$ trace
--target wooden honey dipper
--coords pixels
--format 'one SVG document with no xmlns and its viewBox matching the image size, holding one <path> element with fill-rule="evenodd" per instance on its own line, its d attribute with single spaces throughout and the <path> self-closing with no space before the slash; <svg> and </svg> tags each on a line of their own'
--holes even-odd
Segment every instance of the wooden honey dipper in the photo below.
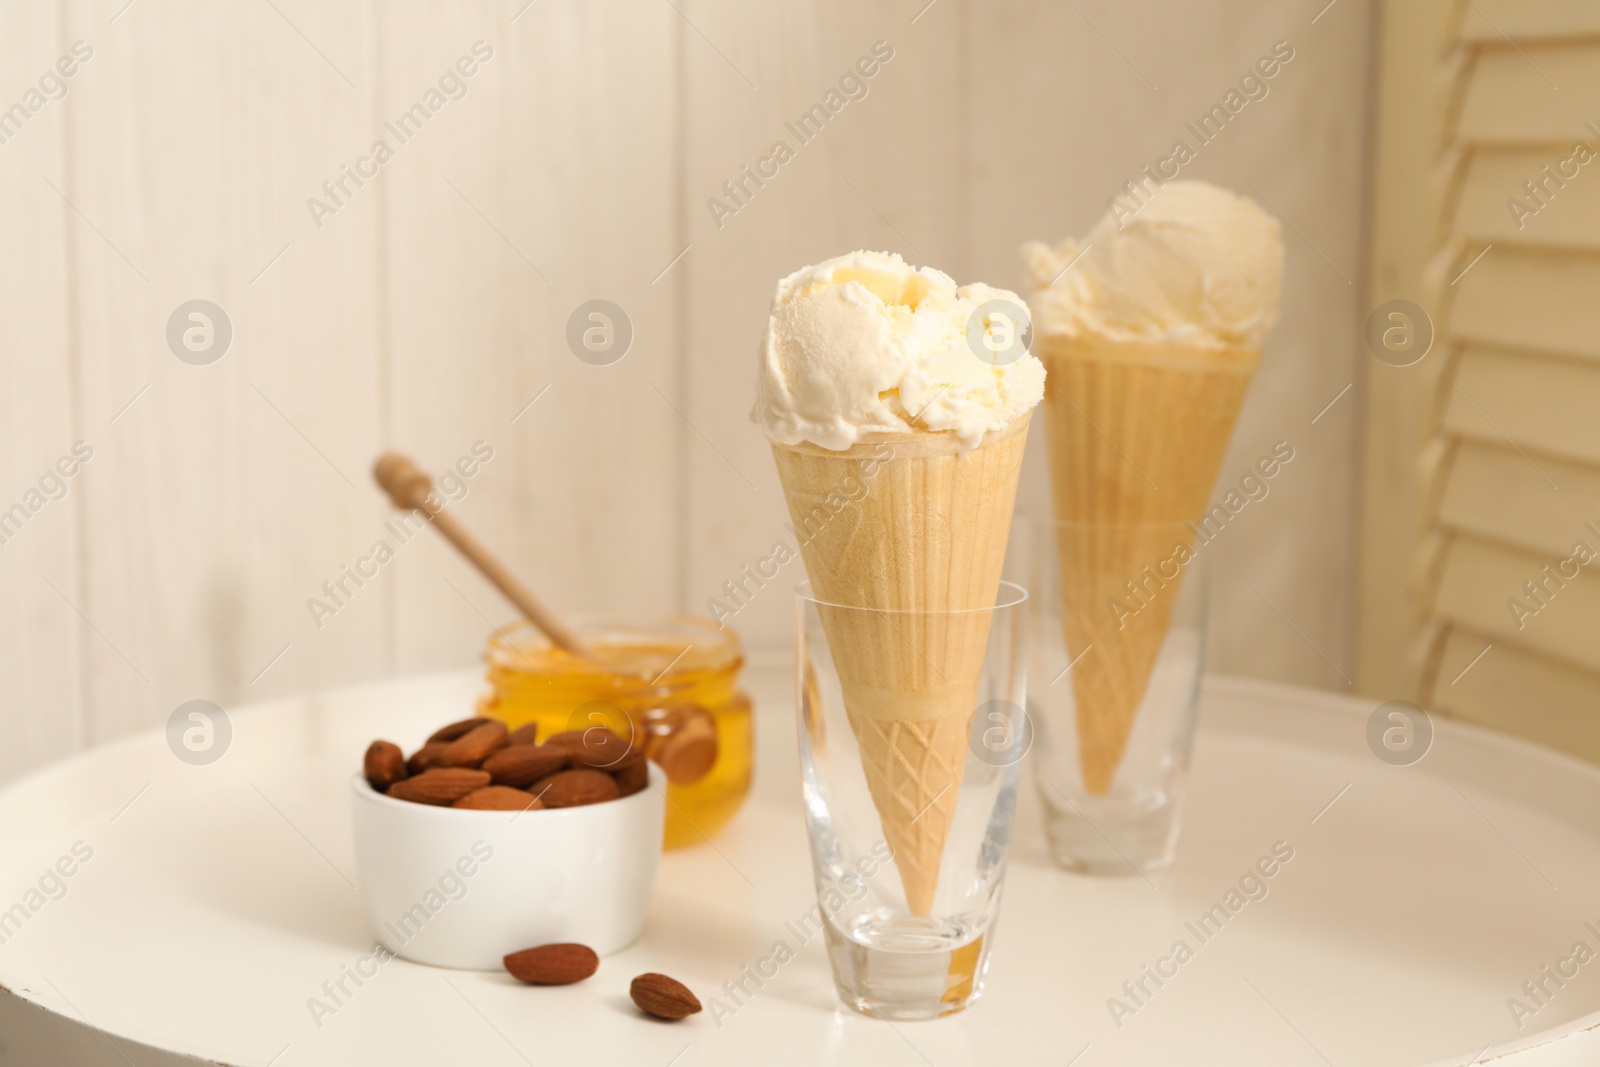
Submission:
<svg viewBox="0 0 1600 1067">
<path fill-rule="evenodd" d="M 399 510 L 419 510 L 497 589 L 557 646 L 572 655 L 588 655 L 574 635 L 505 567 L 503 563 L 457 521 L 433 492 L 432 480 L 408 456 L 390 451 L 379 457 L 373 468 L 374 479 Z M 647 724 L 632 723 L 630 737 L 642 729 L 647 757 L 659 764 L 673 785 L 691 785 L 705 778 L 716 763 L 720 749 L 715 722 L 708 711 L 698 705 L 672 705 L 650 710 Z"/>
<path fill-rule="evenodd" d="M 573 633 L 522 584 L 499 559 L 457 521 L 454 515 L 444 510 L 444 504 L 433 492 L 432 479 L 408 457 L 396 452 L 388 452 L 379 457 L 373 468 L 374 481 L 386 492 L 394 506 L 403 511 L 420 510 L 447 540 L 556 646 L 574 656 L 585 656 L 586 652 Z"/>
</svg>

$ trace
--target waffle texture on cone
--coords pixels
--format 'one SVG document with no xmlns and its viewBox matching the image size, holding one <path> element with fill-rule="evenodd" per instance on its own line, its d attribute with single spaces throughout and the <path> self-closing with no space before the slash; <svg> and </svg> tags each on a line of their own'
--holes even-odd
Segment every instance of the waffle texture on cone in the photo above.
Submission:
<svg viewBox="0 0 1600 1067">
<path fill-rule="evenodd" d="M 913 914 L 930 915 L 938 884 L 939 869 L 966 763 L 968 730 L 978 697 L 990 622 L 1007 542 L 1029 416 L 1025 415 L 964 454 L 953 434 L 881 434 L 842 451 L 773 442 L 772 446 L 869 788 Z M 865 485 L 865 493 L 850 507 L 834 515 L 821 504 L 845 484 Z"/>
<path fill-rule="evenodd" d="M 1201 519 L 1228 447 L 1257 357 L 1251 352 L 1229 353 L 1226 359 L 1197 359 L 1195 351 L 1143 345 L 1105 359 L 1108 342 L 1046 337 L 1041 347 L 1053 384 L 1047 399 L 1047 437 L 1055 519 L 1076 525 L 1058 527 L 1058 552 L 1069 657 L 1089 650 L 1072 670 L 1084 787 L 1096 796 L 1108 792 L 1122 757 L 1155 660 L 1166 637 L 1181 575 L 1151 596 L 1149 604 L 1130 616 L 1114 606 L 1130 602 L 1126 585 L 1146 567 L 1193 543 L 1186 524 Z"/>
<path fill-rule="evenodd" d="M 1123 756 L 1155 662 L 1167 634 L 1183 571 L 1166 580 L 1144 578 L 1139 599 L 1132 598 L 1124 584 L 1157 562 L 1183 556 L 1192 543 L 1192 531 L 1185 525 L 1160 524 L 1142 527 L 1057 527 L 1064 628 L 1069 657 L 1080 658 L 1071 671 L 1081 770 L 1086 790 L 1094 796 L 1108 793 Z"/>
<path fill-rule="evenodd" d="M 906 893 L 908 909 L 917 916 L 931 914 L 947 832 L 954 813 L 968 747 L 969 714 L 922 720 L 878 719 L 851 714 L 849 718 L 859 746 L 870 794 L 884 824 L 885 833 Z"/>
<path fill-rule="evenodd" d="M 1054 515 L 1059 522 L 1085 525 L 1057 531 L 1068 657 L 1084 656 L 1072 670 L 1083 779 L 1090 794 L 1109 793 L 1168 628 L 1180 576 L 1132 615 L 1113 606 L 1129 599 L 1124 585 L 1154 563 L 1190 546 L 1190 535 L 1171 530 L 1203 517 L 1267 333 L 1277 319 L 1284 254 L 1278 222 L 1252 201 L 1204 182 L 1163 183 L 1137 210 L 1115 205 L 1083 241 L 1025 245 L 1023 252 L 1035 290 L 1029 298 L 1048 376 L 1047 429 Z M 1115 535 L 1094 531 L 1097 524 L 1117 524 Z"/>
<path fill-rule="evenodd" d="M 1039 343 L 1051 384 L 1045 404 L 1054 514 L 1059 521 L 1130 524 L 1193 522 L 1204 514 L 1259 357 L 1258 352 L 1185 349 L 1169 345 L 1121 345 L 1111 342 L 1048 336 Z"/>
</svg>

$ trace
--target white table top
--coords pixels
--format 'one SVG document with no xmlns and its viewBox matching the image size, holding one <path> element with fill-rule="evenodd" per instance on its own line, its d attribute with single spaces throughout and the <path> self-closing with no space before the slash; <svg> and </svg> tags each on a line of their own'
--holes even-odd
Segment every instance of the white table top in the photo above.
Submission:
<svg viewBox="0 0 1600 1067">
<path fill-rule="evenodd" d="M 1210 679 L 1201 718 L 1187 826 L 1176 867 L 1160 877 L 1093 880 L 1062 873 L 1048 861 L 1031 782 L 1023 799 L 986 994 L 970 1012 L 940 1021 L 890 1026 L 839 1007 L 818 938 L 732 1016 L 667 1025 L 638 1016 L 626 996 L 631 976 L 650 969 L 680 977 L 708 1003 L 772 946 L 814 901 L 798 788 L 789 668 L 766 668 L 746 677 L 758 709 L 758 785 L 746 810 L 712 843 L 665 856 L 646 937 L 578 986 L 535 990 L 497 974 L 453 972 L 393 961 L 318 1027 L 306 1002 L 373 946 L 354 882 L 346 782 L 368 740 L 380 734 L 410 745 L 440 722 L 464 714 L 482 685 L 476 673 L 410 679 L 232 711 L 232 747 L 218 763 L 196 768 L 176 760 L 155 732 L 53 766 L 0 792 L 0 911 L 21 900 L 78 841 L 94 851 L 0 950 L 0 1063 L 184 1063 L 183 1054 L 230 1065 L 599 1064 L 1034 1064 L 1423 1064 L 1600 1062 L 1600 961 L 1587 964 L 1518 1029 L 1506 1002 L 1581 940 L 1599 952 L 1600 847 L 1600 772 L 1540 749 L 1443 721 L 1426 759 L 1406 769 L 1381 764 L 1363 741 L 1369 703 L 1238 679 Z M 1119 1029 L 1106 1005 L 1280 839 L 1293 844 L 1295 860 Z"/>
</svg>

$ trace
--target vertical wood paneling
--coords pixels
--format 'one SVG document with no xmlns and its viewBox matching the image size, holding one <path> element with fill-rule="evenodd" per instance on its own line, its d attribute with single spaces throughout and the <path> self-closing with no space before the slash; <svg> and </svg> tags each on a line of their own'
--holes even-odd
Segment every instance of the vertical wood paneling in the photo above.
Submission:
<svg viewBox="0 0 1600 1067">
<path fill-rule="evenodd" d="M 366 10 L 284 0 L 274 6 L 133 4 L 112 22 L 102 5 L 72 5 L 67 35 L 89 39 L 97 51 L 75 90 L 64 191 L 77 206 L 70 233 L 85 435 L 104 443 L 84 495 L 87 567 L 82 609 L 103 638 L 89 641 L 86 686 L 91 741 L 162 721 L 183 700 L 203 696 L 220 702 L 374 674 L 383 664 L 381 600 L 366 593 L 318 632 L 310 623 L 304 600 L 358 552 L 378 510 L 361 476 L 376 439 L 374 273 L 375 197 L 358 197 L 318 231 L 304 201 L 370 138 L 372 72 Z M 215 301 L 233 321 L 232 345 L 218 362 L 197 367 L 177 360 L 166 344 L 167 319 L 179 304 L 196 297 Z M 258 684 L 249 684 L 287 644 L 289 651 Z"/>
<path fill-rule="evenodd" d="M 720 0 L 680 4 L 691 25 L 683 36 L 686 209 L 692 250 L 681 265 L 688 284 L 685 423 L 680 429 L 688 462 L 688 609 L 703 614 L 712 596 L 733 607 L 722 586 L 771 553 L 779 540 L 795 546 L 765 436 L 747 420 L 754 387 L 755 358 L 776 280 L 799 267 L 857 248 L 885 249 L 972 282 L 963 209 L 968 143 L 964 100 L 965 52 L 961 39 L 963 2 L 944 0 L 912 25 L 918 7 L 900 3 L 751 5 Z M 792 640 L 792 585 L 804 579 L 797 556 L 729 621 L 749 644 L 783 648 Z M 848 104 L 804 145 L 786 126 L 820 101 L 878 40 L 888 41 L 895 55 L 868 83 L 867 97 Z M 771 153 L 775 140 L 787 141 L 795 157 L 719 226 L 705 203 L 714 196 L 732 204 L 721 187 Z"/>
<path fill-rule="evenodd" d="M 96 55 L 0 154 L 0 236 L 8 250 L 0 296 L 0 500 L 9 505 L 79 436 L 96 448 L 92 463 L 0 553 L 0 592 L 9 604 L 0 653 L 14 686 L 0 776 L 163 719 L 192 696 L 230 702 L 383 674 L 469 664 L 508 609 L 430 533 L 401 546 L 367 470 L 382 447 L 405 448 L 436 472 L 486 440 L 496 454 L 471 480 L 460 512 L 560 609 L 681 607 L 696 613 L 789 534 L 765 440 L 747 420 L 756 348 L 774 281 L 794 268 L 855 247 L 894 249 L 964 280 L 1020 286 L 1019 242 L 1082 231 L 1118 184 L 1280 35 L 1296 41 L 1298 62 L 1193 173 L 1237 186 L 1252 179 L 1347 272 L 1355 259 L 1363 5 L 1346 0 L 1310 30 L 1273 8 L 1208 5 L 1155 34 L 1153 6 L 933 3 L 555 3 L 207 5 L 144 0 L 127 7 L 68 0 L 0 13 L 1 101 L 18 94 L 76 38 Z M 1338 662 L 1345 663 L 1349 433 L 1353 396 L 1299 438 L 1279 427 L 1311 416 L 1351 375 L 1341 348 L 1357 317 L 1325 263 L 1291 234 L 1290 299 L 1228 470 L 1287 435 L 1302 456 L 1227 553 Z M 1245 590 L 1221 665 L 1305 681 L 1330 682 L 1327 669 Z M 164 339 L 173 309 L 196 297 L 219 303 L 233 322 L 231 350 L 209 367 L 179 362 Z M 613 366 L 586 365 L 567 348 L 567 319 L 582 301 L 616 302 L 634 327 L 630 352 Z M 495 55 L 404 145 L 386 128 L 481 38 Z M 782 648 L 791 640 L 792 564 L 731 621 L 752 646 Z M 786 126 L 820 101 L 882 39 L 895 57 L 807 144 Z M 782 139 L 795 156 L 740 205 L 722 187 Z M 324 191 L 384 139 L 395 156 L 361 184 Z M 397 555 L 358 587 L 346 573 L 382 539 Z M 713 196 L 739 209 L 717 220 L 706 205 Z M 338 610 L 314 622 L 308 599 Z M 313 219 L 311 197 L 338 209 Z"/>
<path fill-rule="evenodd" d="M 446 105 L 387 169 L 386 327 L 393 356 L 391 442 L 441 470 L 481 439 L 494 448 L 494 457 L 471 482 L 460 512 L 553 606 L 565 611 L 618 608 L 666 610 L 676 607 L 678 541 L 676 278 L 652 282 L 677 254 L 675 19 L 671 6 L 608 2 L 534 5 L 520 13 L 502 4 L 435 3 L 383 17 L 383 115 L 398 116 L 480 39 L 493 50 L 460 99 Z M 461 665 L 479 654 L 488 628 L 516 614 L 442 542 L 430 535 L 398 560 L 394 622 L 399 670 Z M 631 346 L 621 361 L 603 367 L 581 362 L 567 346 L 567 320 L 580 303 L 606 299 L 622 307 L 634 329 Z"/>
<path fill-rule="evenodd" d="M 983 279 L 1020 290 L 1025 284 L 1018 248 L 1026 240 L 1082 236 L 1142 167 L 1169 155 L 1181 139 L 1197 153 L 1181 176 L 1211 181 L 1255 199 L 1281 220 L 1287 258 L 1281 321 L 1271 334 L 1220 475 L 1219 494 L 1282 440 L 1294 446 L 1295 458 L 1271 484 L 1271 494 L 1232 523 L 1213 549 L 1211 668 L 1343 690 L 1354 673 L 1352 594 L 1355 439 L 1360 393 L 1360 272 L 1368 4 L 1345 2 L 1324 13 L 1260 0 L 1185 4 L 1088 2 L 1060 6 L 1010 0 L 972 7 L 967 32 L 972 47 L 971 222 L 975 267 Z M 1216 104 L 1281 39 L 1295 55 L 1213 141 L 1203 144 L 1185 127 Z M 1031 448 L 1018 508 L 1035 513 L 1048 511 L 1043 449 Z M 1312 426 L 1322 408 L 1351 385 L 1351 390 Z"/>
<path fill-rule="evenodd" d="M 69 480 L 65 497 L 47 503 L 38 483 L 81 434 L 75 408 L 66 250 L 67 204 L 44 182 L 47 177 L 60 188 L 65 112 L 80 79 L 73 79 L 66 99 L 45 104 L 0 146 L 0 273 L 0 531 L 8 537 L 0 547 L 0 602 L 6 606 L 0 629 L 0 673 L 7 694 L 0 718 L 0 780 L 69 752 L 81 742 L 80 655 L 83 640 L 91 637 L 65 599 L 82 602 L 78 533 L 80 509 L 89 484 L 101 471 L 95 460 Z M 58 7 L 43 3 L 0 7 L 0 36 L 5 58 L 0 86 L 0 108 L 11 108 L 64 51 Z M 6 514 L 19 505 L 28 513 L 20 529 Z M 44 487 L 58 494 L 53 481 Z"/>
</svg>

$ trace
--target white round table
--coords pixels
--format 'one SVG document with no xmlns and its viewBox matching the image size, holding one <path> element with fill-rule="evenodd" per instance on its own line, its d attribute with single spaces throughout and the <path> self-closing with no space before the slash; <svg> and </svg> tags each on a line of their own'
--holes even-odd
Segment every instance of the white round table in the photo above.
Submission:
<svg viewBox="0 0 1600 1067">
<path fill-rule="evenodd" d="M 502 974 L 453 972 L 393 960 L 327 1014 L 309 1005 L 374 945 L 355 886 L 347 782 L 367 742 L 380 734 L 410 747 L 438 723 L 467 714 L 483 683 L 475 672 L 401 680 L 233 710 L 230 749 L 208 767 L 180 763 L 158 731 L 83 754 L 0 791 L 0 1065 L 223 1063 L 229 1065 L 614 1064 L 692 1067 L 703 1064 L 1120 1064 L 1540 1065 L 1600 1062 L 1600 962 L 1573 959 L 1575 942 L 1600 952 L 1600 771 L 1541 749 L 1450 722 L 1437 722 L 1432 751 L 1413 767 L 1386 766 L 1365 747 L 1370 703 L 1239 679 L 1208 679 L 1179 862 L 1160 878 L 1088 879 L 1061 872 L 1047 858 L 1033 785 L 1026 783 L 986 994 L 970 1012 L 936 1022 L 889 1025 L 839 1007 L 819 938 L 800 945 L 784 925 L 814 904 L 796 764 L 790 666 L 773 664 L 746 675 L 758 709 L 758 782 L 746 810 L 712 842 L 665 856 L 645 937 L 576 987 L 524 988 Z M 699 994 L 709 1011 L 674 1025 L 640 1017 L 626 997 L 630 978 L 647 969 L 679 977 Z M 1218 934 L 1201 944 L 1187 928 L 1281 840 L 1295 855 Z M 735 1000 L 724 989 L 783 938 L 799 954 L 753 995 Z M 1146 979 L 1136 1011 L 1126 991 L 1181 938 L 1195 951 L 1159 988 Z M 1577 971 L 1557 985 L 1541 973 L 1545 966 Z M 1537 1008 L 1523 984 L 1544 982 Z"/>
</svg>

